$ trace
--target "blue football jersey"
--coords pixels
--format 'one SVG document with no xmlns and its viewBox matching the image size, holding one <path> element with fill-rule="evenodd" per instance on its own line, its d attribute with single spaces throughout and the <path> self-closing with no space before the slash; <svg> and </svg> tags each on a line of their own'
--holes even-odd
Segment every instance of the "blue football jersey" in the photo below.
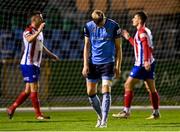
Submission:
<svg viewBox="0 0 180 132">
<path fill-rule="evenodd" d="M 84 35 L 90 39 L 91 49 L 91 54 L 89 59 L 90 63 L 97 64 L 103 64 L 116 61 L 115 60 L 115 39 L 120 37 L 121 31 L 121 30 L 118 24 L 114 21 L 110 19 L 106 19 L 106 21 L 103 27 L 99 27 L 93 22 L 95 21 L 91 21 L 87 23 L 86 24 L 84 28 Z"/>
</svg>

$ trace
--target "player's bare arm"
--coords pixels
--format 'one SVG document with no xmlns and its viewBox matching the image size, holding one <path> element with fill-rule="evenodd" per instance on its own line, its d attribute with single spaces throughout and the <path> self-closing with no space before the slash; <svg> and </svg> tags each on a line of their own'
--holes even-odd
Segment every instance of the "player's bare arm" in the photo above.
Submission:
<svg viewBox="0 0 180 132">
<path fill-rule="evenodd" d="M 53 59 L 53 60 L 58 61 L 60 60 L 58 56 L 57 56 L 49 50 L 44 46 L 43 45 L 43 49 L 45 53 Z"/>
<path fill-rule="evenodd" d="M 127 30 L 122 30 L 122 35 L 125 39 L 129 41 L 132 46 L 134 46 L 134 39 L 132 38 Z"/>
<path fill-rule="evenodd" d="M 36 39 L 40 33 L 43 29 L 45 25 L 45 23 L 41 23 L 37 31 L 32 35 L 30 35 L 30 34 L 25 36 L 26 40 L 30 43 L 35 40 L 36 40 Z"/>
<path fill-rule="evenodd" d="M 87 77 L 87 75 L 89 71 L 89 67 L 88 60 L 89 56 L 90 42 L 88 37 L 85 37 L 85 41 L 84 50 L 83 56 L 84 60 L 84 64 L 83 68 L 82 73 L 84 77 Z"/>
<path fill-rule="evenodd" d="M 115 43 L 116 53 L 115 57 L 116 55 L 115 62 L 115 78 L 119 78 L 120 77 L 121 69 L 122 55 L 122 39 L 121 38 L 117 38 L 116 40 L 115 38 Z"/>
</svg>

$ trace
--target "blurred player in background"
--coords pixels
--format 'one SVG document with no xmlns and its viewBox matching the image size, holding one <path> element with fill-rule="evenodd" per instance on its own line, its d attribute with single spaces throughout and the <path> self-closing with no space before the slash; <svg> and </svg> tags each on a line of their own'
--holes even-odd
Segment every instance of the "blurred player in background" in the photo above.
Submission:
<svg viewBox="0 0 180 132">
<path fill-rule="evenodd" d="M 84 56 L 84 66 L 82 72 L 83 76 L 86 77 L 87 89 L 87 93 L 89 97 L 89 100 L 92 106 L 96 112 L 98 117 L 97 123 L 95 127 L 101 127 L 99 128 L 107 127 L 107 123 L 108 113 L 110 108 L 111 102 L 111 91 L 112 79 L 115 72 L 115 78 L 119 78 L 120 74 L 122 54 L 121 45 L 121 40 L 120 38 L 121 30 L 116 22 L 110 19 L 106 18 L 103 12 L 99 10 L 94 10 L 92 14 L 91 15 L 92 19 L 93 20 L 85 24 L 84 31 L 85 35 Z M 102 103 L 102 109 L 101 107 L 101 103 L 99 98 L 97 95 L 97 84 L 100 79 L 102 79 L 102 92 L 103 96 Z"/>
<path fill-rule="evenodd" d="M 149 92 L 150 97 L 153 108 L 153 112 L 151 116 L 146 119 L 157 119 L 160 117 L 159 108 L 159 98 L 158 93 L 155 86 L 154 76 L 155 66 L 155 60 L 153 57 L 153 47 L 151 31 L 146 27 L 145 28 L 145 23 L 147 19 L 147 15 L 143 12 L 137 12 L 132 20 L 133 24 L 137 29 L 137 31 L 134 38 L 130 37 L 129 33 L 125 30 L 122 31 L 122 34 L 126 40 L 129 40 L 130 44 L 134 47 L 135 59 L 135 64 L 131 71 L 129 76 L 124 86 L 125 87 L 124 102 L 124 110 L 121 112 L 117 114 L 113 114 L 113 117 L 122 118 L 128 118 L 130 115 L 130 110 L 131 104 L 133 97 L 133 89 L 135 85 L 140 81 L 138 80 L 144 80 L 145 85 L 147 89 Z"/>
<path fill-rule="evenodd" d="M 30 96 L 35 112 L 36 116 L 36 119 L 41 120 L 45 119 L 49 119 L 51 117 L 45 116 L 43 115 L 40 110 L 40 105 L 38 97 L 39 81 L 40 69 L 40 65 L 42 57 L 42 52 L 45 51 L 45 53 L 51 57 L 55 60 L 59 60 L 59 58 L 48 50 L 43 44 L 44 40 L 42 31 L 45 25 L 41 12 L 37 11 L 35 11 L 30 14 L 31 24 L 26 29 L 23 34 L 23 40 L 25 49 L 21 60 L 21 69 L 25 84 L 25 89 L 23 90 L 15 101 L 7 110 L 8 115 L 10 119 L 12 118 L 17 107 L 19 106 Z"/>
</svg>

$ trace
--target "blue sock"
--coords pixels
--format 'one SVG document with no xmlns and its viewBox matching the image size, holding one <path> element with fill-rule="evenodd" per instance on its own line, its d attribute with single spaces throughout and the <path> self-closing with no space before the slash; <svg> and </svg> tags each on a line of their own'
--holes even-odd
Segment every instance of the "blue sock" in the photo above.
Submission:
<svg viewBox="0 0 180 132">
<path fill-rule="evenodd" d="M 110 111 L 111 101 L 111 94 L 108 92 L 103 94 L 102 108 L 102 122 L 107 122 L 108 115 L 109 109 Z"/>
<path fill-rule="evenodd" d="M 93 108 L 96 112 L 98 116 L 98 118 L 102 119 L 102 114 L 101 107 L 101 103 L 99 97 L 95 94 L 96 95 L 89 96 L 89 101 Z"/>
</svg>

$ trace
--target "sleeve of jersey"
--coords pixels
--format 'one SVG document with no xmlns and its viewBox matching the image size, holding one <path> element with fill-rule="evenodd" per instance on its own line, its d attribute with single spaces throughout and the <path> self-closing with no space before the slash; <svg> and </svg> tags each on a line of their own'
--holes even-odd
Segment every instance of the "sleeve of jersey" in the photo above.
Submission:
<svg viewBox="0 0 180 132">
<path fill-rule="evenodd" d="M 31 29 L 27 28 L 24 32 L 24 36 L 26 37 L 32 34 L 32 33 Z"/>
<path fill-rule="evenodd" d="M 115 39 L 118 38 L 122 37 L 121 36 L 121 29 L 119 25 L 117 24 L 116 23 L 114 34 L 113 35 Z"/>
<path fill-rule="evenodd" d="M 89 37 L 90 35 L 89 31 L 87 27 L 87 25 L 85 25 L 84 28 L 84 36 Z"/>
<path fill-rule="evenodd" d="M 133 47 L 134 45 L 134 40 L 131 36 L 128 40 Z"/>
<path fill-rule="evenodd" d="M 147 38 L 146 33 L 140 33 L 139 38 L 140 36 L 140 41 L 142 42 L 144 55 L 144 61 L 148 61 L 149 59 L 149 52 L 148 47 L 149 49 Z"/>
</svg>

